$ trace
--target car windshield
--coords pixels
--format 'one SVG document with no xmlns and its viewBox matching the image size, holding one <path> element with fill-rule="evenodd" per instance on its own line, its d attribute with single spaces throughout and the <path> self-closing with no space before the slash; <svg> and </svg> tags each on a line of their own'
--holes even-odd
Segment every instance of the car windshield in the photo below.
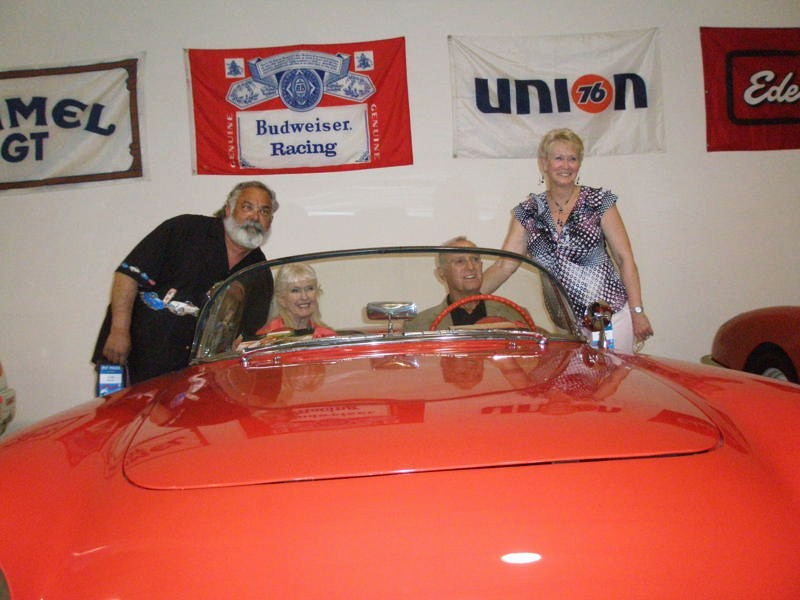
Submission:
<svg viewBox="0 0 800 600">
<path fill-rule="evenodd" d="M 378 248 L 309 254 L 266 262 L 242 270 L 216 286 L 200 316 L 193 348 L 193 362 L 205 362 L 243 353 L 283 350 L 296 346 L 330 346 L 399 338 L 424 340 L 443 336 L 482 337 L 500 336 L 533 338 L 544 344 L 553 339 L 583 340 L 561 286 L 540 266 L 518 255 L 482 248 L 413 247 L 409 248 Z M 479 298 L 482 272 L 500 258 L 520 263 L 511 276 L 489 297 Z"/>
</svg>

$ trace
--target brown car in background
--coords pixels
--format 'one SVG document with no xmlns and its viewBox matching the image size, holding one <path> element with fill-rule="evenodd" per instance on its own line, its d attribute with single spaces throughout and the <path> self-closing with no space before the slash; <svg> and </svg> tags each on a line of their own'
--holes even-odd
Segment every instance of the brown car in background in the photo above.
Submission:
<svg viewBox="0 0 800 600">
<path fill-rule="evenodd" d="M 702 361 L 708 364 L 716 364 L 729 368 L 757 374 L 780 380 L 798 383 L 798 370 L 800 366 L 800 306 L 777 306 L 758 309 L 742 313 L 725 322 L 718 330 L 713 341 L 711 354 L 703 357 Z"/>
</svg>

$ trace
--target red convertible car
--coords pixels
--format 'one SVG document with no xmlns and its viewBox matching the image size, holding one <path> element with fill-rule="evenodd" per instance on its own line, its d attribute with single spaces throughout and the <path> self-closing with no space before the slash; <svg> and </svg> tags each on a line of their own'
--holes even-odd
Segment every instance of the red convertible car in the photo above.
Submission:
<svg viewBox="0 0 800 600">
<path fill-rule="evenodd" d="M 497 251 L 414 247 L 342 251 L 282 259 L 245 269 L 216 288 L 200 315 L 191 366 L 89 402 L 0 441 L 0 599 L 255 598 L 694 598 L 800 598 L 800 387 L 705 365 L 614 352 L 588 343 L 558 284 L 532 261 Z M 520 267 L 493 297 L 468 299 L 454 308 L 435 272 L 476 252 L 485 267 L 499 255 L 520 260 Z M 282 270 L 297 263 L 312 267 L 315 280 L 281 288 Z M 314 313 L 314 324 L 304 329 L 286 327 L 286 309 Z M 262 294 L 268 269 L 275 275 L 275 299 Z M 463 283 L 480 284 L 480 269 L 465 276 Z M 420 317 L 441 303 L 430 323 Z M 487 317 L 467 324 L 478 309 Z"/>
<path fill-rule="evenodd" d="M 742 313 L 725 322 L 718 330 L 713 341 L 711 354 L 703 358 L 703 362 L 766 376 L 775 379 L 799 383 L 798 374 L 800 370 L 800 306 L 778 306 L 754 310 Z"/>
</svg>

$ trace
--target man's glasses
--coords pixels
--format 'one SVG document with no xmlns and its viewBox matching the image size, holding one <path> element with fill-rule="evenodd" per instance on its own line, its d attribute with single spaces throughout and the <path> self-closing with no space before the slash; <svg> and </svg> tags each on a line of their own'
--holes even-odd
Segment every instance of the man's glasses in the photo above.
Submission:
<svg viewBox="0 0 800 600">
<path fill-rule="evenodd" d="M 248 202 L 243 202 L 240 207 L 244 212 L 250 213 L 257 212 L 259 216 L 268 218 L 272 216 L 274 212 L 273 208 L 269 205 L 265 205 L 258 208 L 252 204 Z"/>
</svg>

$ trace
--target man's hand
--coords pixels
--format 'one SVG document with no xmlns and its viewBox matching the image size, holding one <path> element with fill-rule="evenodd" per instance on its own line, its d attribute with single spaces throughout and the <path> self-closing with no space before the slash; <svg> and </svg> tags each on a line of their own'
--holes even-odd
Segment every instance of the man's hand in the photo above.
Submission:
<svg viewBox="0 0 800 600">
<path fill-rule="evenodd" d="M 126 364 L 131 347 L 131 340 L 130 333 L 127 329 L 119 328 L 112 328 L 107 339 L 103 349 L 103 356 L 112 363 L 122 365 Z"/>
</svg>

